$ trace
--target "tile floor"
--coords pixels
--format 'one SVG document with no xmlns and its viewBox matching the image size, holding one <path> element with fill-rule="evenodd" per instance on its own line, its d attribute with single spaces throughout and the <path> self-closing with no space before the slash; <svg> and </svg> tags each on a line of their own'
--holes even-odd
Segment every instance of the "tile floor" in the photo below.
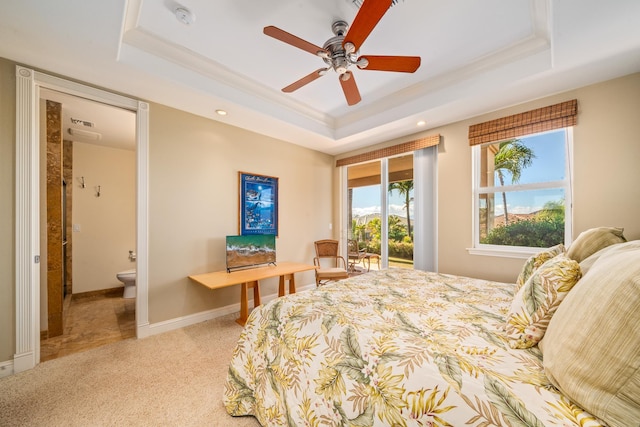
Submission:
<svg viewBox="0 0 640 427">
<path fill-rule="evenodd" d="M 85 295 L 79 294 L 65 297 L 64 318 L 64 335 L 41 340 L 41 362 L 83 351 L 121 340 L 135 337 L 135 299 L 122 299 L 122 287 L 100 294 Z"/>
</svg>

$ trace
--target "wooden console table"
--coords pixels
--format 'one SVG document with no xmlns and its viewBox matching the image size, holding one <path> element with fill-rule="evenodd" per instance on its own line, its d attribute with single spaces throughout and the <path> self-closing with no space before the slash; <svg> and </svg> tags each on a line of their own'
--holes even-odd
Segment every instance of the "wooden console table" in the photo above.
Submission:
<svg viewBox="0 0 640 427">
<path fill-rule="evenodd" d="M 295 293 L 295 282 L 294 273 L 316 269 L 315 265 L 289 262 L 278 262 L 277 265 L 272 265 L 229 272 L 225 270 L 202 274 L 189 276 L 190 279 L 212 290 L 240 284 L 242 285 L 241 292 L 241 302 L 240 317 L 235 321 L 244 327 L 249 314 L 248 303 L 248 293 L 249 289 L 253 288 L 254 308 L 261 304 L 260 299 L 259 280 L 280 276 L 278 296 L 285 296 L 285 282 L 289 280 L 289 294 Z"/>
</svg>

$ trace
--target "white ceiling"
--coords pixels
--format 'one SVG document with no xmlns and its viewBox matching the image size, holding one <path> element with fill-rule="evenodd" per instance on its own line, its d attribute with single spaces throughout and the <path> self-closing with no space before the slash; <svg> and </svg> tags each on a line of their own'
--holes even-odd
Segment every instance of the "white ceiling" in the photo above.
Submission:
<svg viewBox="0 0 640 427">
<path fill-rule="evenodd" d="M 333 71 L 289 95 L 279 90 L 325 64 L 320 58 L 262 34 L 263 27 L 273 25 L 321 47 L 332 36 L 331 23 L 340 18 L 351 23 L 359 9 L 348 0 L 67 0 L 59 3 L 46 0 L 23 0 L 0 3 L 0 57 L 146 100 L 167 105 L 327 153 L 335 154 L 407 135 L 486 112 L 640 70 L 640 0 L 400 0 L 392 6 L 360 48 L 361 54 L 421 56 L 423 63 L 415 74 L 391 73 L 354 69 L 354 73 L 363 101 L 349 108 Z M 195 23 L 187 26 L 174 17 L 174 9 L 180 5 L 195 14 Z M 215 114 L 215 109 L 225 109 L 229 114 L 223 118 Z M 426 120 L 426 127 L 416 127 L 417 120 Z"/>
<path fill-rule="evenodd" d="M 135 150 L 136 122 L 136 116 L 134 112 L 93 101 L 79 98 L 75 96 L 46 89 L 41 89 L 39 98 L 59 102 L 62 106 L 62 123 L 63 139 L 127 150 Z"/>
</svg>

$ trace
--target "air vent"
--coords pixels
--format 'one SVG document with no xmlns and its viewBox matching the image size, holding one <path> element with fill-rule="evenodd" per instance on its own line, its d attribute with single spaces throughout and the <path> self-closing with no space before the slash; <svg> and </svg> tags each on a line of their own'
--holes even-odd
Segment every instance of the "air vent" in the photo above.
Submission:
<svg viewBox="0 0 640 427">
<path fill-rule="evenodd" d="M 78 119 L 70 118 L 72 124 L 85 126 L 86 127 L 94 127 L 94 123 L 93 123 L 89 121 Z"/>
</svg>

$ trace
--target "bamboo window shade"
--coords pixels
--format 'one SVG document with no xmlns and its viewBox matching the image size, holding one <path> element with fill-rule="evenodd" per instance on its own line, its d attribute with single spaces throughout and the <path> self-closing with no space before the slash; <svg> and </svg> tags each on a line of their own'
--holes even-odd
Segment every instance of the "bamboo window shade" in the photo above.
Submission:
<svg viewBox="0 0 640 427">
<path fill-rule="evenodd" d="M 340 159 L 336 161 L 336 167 L 344 166 L 393 156 L 414 151 L 428 147 L 438 145 L 440 141 L 440 135 L 436 134 L 415 140 L 376 150 Z"/>
<path fill-rule="evenodd" d="M 486 122 L 473 125 L 469 127 L 469 143 L 471 146 L 490 142 L 496 142 L 531 134 L 553 130 L 575 125 L 577 121 L 577 99 L 568 101 Z"/>
</svg>

